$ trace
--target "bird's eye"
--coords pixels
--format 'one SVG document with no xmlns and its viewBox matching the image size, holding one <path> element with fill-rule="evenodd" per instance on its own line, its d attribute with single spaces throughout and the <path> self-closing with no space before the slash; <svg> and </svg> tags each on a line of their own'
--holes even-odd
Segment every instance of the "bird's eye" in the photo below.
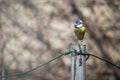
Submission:
<svg viewBox="0 0 120 80">
<path fill-rule="evenodd" d="M 75 24 L 82 24 L 82 21 L 79 19 L 75 21 Z"/>
</svg>

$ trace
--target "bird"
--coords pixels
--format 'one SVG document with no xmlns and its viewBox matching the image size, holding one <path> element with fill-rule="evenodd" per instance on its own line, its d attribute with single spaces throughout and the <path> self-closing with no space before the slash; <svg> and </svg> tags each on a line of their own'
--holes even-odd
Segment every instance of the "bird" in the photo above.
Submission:
<svg viewBox="0 0 120 80">
<path fill-rule="evenodd" d="M 83 25 L 83 24 L 82 20 L 78 19 L 77 19 L 74 24 L 74 32 L 78 40 L 83 41 L 84 36 L 86 31 L 86 29 Z"/>
</svg>

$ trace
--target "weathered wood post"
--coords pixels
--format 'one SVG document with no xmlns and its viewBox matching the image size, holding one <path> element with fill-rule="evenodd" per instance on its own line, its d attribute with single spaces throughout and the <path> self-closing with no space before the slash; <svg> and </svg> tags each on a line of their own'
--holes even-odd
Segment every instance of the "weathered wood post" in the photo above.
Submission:
<svg viewBox="0 0 120 80">
<path fill-rule="evenodd" d="M 73 52 L 72 54 L 72 58 L 71 71 L 71 80 L 85 80 L 85 56 L 79 54 L 84 54 L 86 49 L 86 44 L 72 44 L 74 45 L 70 45 L 72 46 L 69 48 L 74 49 L 78 52 L 80 53 L 77 53 Z"/>
</svg>

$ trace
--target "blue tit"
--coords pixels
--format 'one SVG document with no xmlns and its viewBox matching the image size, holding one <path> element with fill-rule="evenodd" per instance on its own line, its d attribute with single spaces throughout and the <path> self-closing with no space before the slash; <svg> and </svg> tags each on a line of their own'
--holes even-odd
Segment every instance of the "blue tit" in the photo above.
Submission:
<svg viewBox="0 0 120 80">
<path fill-rule="evenodd" d="M 87 29 L 83 26 L 83 22 L 79 19 L 75 21 L 74 28 L 74 32 L 78 40 L 83 40 L 86 30 Z"/>
</svg>

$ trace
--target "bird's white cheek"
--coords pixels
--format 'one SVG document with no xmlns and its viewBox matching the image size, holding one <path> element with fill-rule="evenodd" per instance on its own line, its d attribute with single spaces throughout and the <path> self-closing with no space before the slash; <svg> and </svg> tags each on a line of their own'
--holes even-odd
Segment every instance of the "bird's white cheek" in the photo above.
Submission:
<svg viewBox="0 0 120 80">
<path fill-rule="evenodd" d="M 76 26 L 78 27 L 82 27 L 84 25 L 82 24 L 78 25 Z"/>
</svg>

